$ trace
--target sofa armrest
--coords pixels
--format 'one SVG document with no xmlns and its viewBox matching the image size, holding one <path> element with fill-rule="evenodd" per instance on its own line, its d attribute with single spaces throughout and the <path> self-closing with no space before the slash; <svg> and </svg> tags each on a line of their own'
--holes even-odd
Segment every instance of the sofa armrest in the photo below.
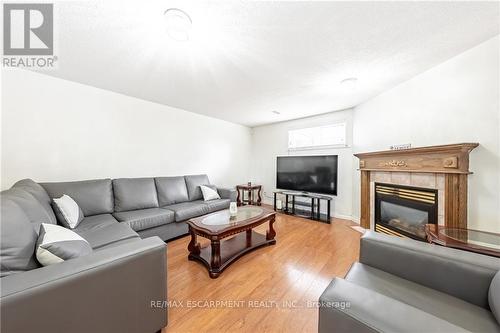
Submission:
<svg viewBox="0 0 500 333">
<path fill-rule="evenodd" d="M 358 285 L 336 277 L 325 290 L 319 300 L 319 333 L 352 332 L 362 333 L 369 332 L 421 332 L 423 329 L 428 332 L 466 332 L 464 329 L 409 305 Z"/>
<path fill-rule="evenodd" d="M 360 249 L 360 262 L 400 277 L 456 297 L 484 308 L 488 309 L 488 290 L 493 277 L 500 268 L 500 259 L 478 254 L 407 239 L 386 235 L 369 231 L 361 238 Z"/>
<path fill-rule="evenodd" d="M 217 190 L 219 194 L 222 199 L 230 199 L 231 202 L 236 202 L 237 197 L 237 193 L 235 188 L 229 188 L 217 187 Z"/>
<path fill-rule="evenodd" d="M 2 278 L 1 302 L 0 306 L 2 317 L 1 330 L 5 332 L 155 332 L 167 325 L 167 310 L 165 306 L 157 307 L 154 302 L 166 300 L 166 244 L 157 237 L 153 237 L 101 250 L 79 258 Z"/>
</svg>

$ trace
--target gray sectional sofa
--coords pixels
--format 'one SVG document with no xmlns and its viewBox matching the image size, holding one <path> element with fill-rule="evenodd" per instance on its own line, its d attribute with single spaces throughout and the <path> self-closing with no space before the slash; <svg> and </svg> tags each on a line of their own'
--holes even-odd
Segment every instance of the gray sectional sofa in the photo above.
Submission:
<svg viewBox="0 0 500 333">
<path fill-rule="evenodd" d="M 368 232 L 361 238 L 359 263 L 354 264 L 344 279 L 335 278 L 320 297 L 319 326 L 319 333 L 345 332 L 500 332 L 500 259 L 487 256 L 372 232 Z"/>
<path fill-rule="evenodd" d="M 101 237 L 105 234 L 124 233 L 133 231 L 142 238 L 157 236 L 166 241 L 188 233 L 186 221 L 191 218 L 219 210 L 227 209 L 231 200 L 236 201 L 236 191 L 232 189 L 217 188 L 221 199 L 204 202 L 199 186 L 210 184 L 209 180 L 207 175 L 191 175 L 187 176 L 146 178 L 136 178 L 106 179 L 71 182 L 45 183 L 40 183 L 52 199 L 66 194 L 73 198 L 82 208 L 85 218 L 75 230 L 84 238 L 98 226 Z"/>
<path fill-rule="evenodd" d="M 208 176 L 204 175 L 125 179 L 106 179 L 39 184 L 29 179 L 18 181 L 11 189 L 1 192 L 1 244 L 1 297 L 1 332 L 156 332 L 167 325 L 166 290 L 166 241 L 188 233 L 186 219 L 229 207 L 230 200 L 235 200 L 236 192 L 230 189 L 217 189 L 222 199 L 204 202 L 199 186 L 209 184 Z M 58 224 L 57 218 L 51 206 L 52 199 L 64 194 L 71 196 L 79 205 L 85 216 L 74 231 L 89 242 L 93 250 L 91 254 L 42 268 L 36 259 L 35 250 L 40 223 Z"/>
</svg>

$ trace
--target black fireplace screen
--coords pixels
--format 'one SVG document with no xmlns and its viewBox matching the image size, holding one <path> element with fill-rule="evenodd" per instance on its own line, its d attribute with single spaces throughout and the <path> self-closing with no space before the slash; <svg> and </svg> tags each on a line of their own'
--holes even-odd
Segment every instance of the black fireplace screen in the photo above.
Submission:
<svg viewBox="0 0 500 333">
<path fill-rule="evenodd" d="M 425 224 L 437 224 L 437 190 L 420 188 L 390 184 L 375 183 L 375 230 L 386 233 L 406 236 L 421 240 L 425 240 Z"/>
</svg>

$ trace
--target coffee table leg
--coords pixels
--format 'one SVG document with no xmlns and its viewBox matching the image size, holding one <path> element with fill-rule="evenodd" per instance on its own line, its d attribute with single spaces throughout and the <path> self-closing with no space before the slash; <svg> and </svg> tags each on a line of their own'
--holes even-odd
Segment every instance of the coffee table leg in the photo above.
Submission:
<svg viewBox="0 0 500 333">
<path fill-rule="evenodd" d="M 197 237 L 191 227 L 189 227 L 189 229 L 191 236 L 191 240 L 188 246 L 188 249 L 190 253 L 189 258 L 190 259 L 191 259 L 191 255 L 199 255 L 200 253 L 200 246 L 198 242 L 197 241 Z"/>
<path fill-rule="evenodd" d="M 211 240 L 211 259 L 209 275 L 212 278 L 217 278 L 220 274 L 220 270 L 219 272 L 221 262 L 220 251 L 220 241 L 218 240 Z"/>
<path fill-rule="evenodd" d="M 251 229 L 246 231 L 246 243 L 247 247 L 250 247 L 252 243 L 252 231 Z"/>
<path fill-rule="evenodd" d="M 275 221 L 275 216 L 272 216 L 269 221 L 269 229 L 266 233 L 266 239 L 269 240 L 274 240 L 276 233 L 273 227 L 273 225 Z"/>
</svg>

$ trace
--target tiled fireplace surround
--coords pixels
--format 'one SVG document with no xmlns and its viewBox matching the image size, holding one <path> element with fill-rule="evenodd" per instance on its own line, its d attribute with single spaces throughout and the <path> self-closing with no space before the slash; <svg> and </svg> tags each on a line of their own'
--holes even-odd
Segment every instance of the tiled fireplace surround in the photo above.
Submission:
<svg viewBox="0 0 500 333">
<path fill-rule="evenodd" d="M 361 207 L 360 226 L 366 229 L 374 229 L 375 221 L 375 183 L 386 183 L 438 190 L 438 224 L 450 227 L 467 228 L 467 188 L 469 169 L 469 154 L 479 144 L 475 143 L 461 143 L 456 144 L 415 148 L 400 150 L 381 151 L 355 154 L 359 159 L 359 169 L 361 173 Z"/>
<path fill-rule="evenodd" d="M 433 173 L 423 173 L 401 172 L 396 172 L 372 171 L 370 179 L 370 229 L 374 229 L 375 220 L 374 219 L 375 214 L 374 209 L 375 187 L 375 183 L 386 183 L 398 185 L 404 185 L 438 190 L 438 224 L 444 225 L 444 214 L 445 178 L 445 174 Z"/>
</svg>

